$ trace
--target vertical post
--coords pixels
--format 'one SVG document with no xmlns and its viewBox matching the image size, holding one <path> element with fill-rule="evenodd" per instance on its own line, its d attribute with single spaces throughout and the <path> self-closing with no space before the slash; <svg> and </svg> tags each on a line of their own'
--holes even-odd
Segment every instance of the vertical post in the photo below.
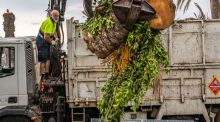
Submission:
<svg viewBox="0 0 220 122">
<path fill-rule="evenodd" d="M 170 28 L 169 26 L 168 32 L 169 30 L 168 34 L 169 32 L 168 37 L 168 50 L 170 63 L 171 67 L 173 65 L 172 52 L 172 39 L 173 41 L 172 34 L 173 34 L 172 29 L 172 25 Z"/>
<path fill-rule="evenodd" d="M 68 73 L 67 72 L 68 76 L 68 82 L 67 80 L 68 84 L 68 88 L 69 92 L 68 90 L 69 99 L 66 101 L 71 102 L 72 102 L 73 98 L 73 82 L 72 69 L 73 61 L 72 63 L 73 55 L 73 51 L 72 53 L 70 49 L 73 49 L 72 44 L 73 43 L 72 36 L 73 31 L 72 28 L 73 30 L 72 25 L 72 19 L 71 19 L 66 21 L 67 33 L 67 43 L 68 55 L 68 59 L 69 59 L 67 63 Z"/>
<path fill-rule="evenodd" d="M 205 27 L 204 22 L 205 21 L 201 20 L 201 27 L 202 41 L 202 57 L 203 55 L 202 59 L 202 63 L 205 64 L 206 60 L 205 55 L 206 55 L 205 50 L 205 30 L 204 25 Z"/>
</svg>

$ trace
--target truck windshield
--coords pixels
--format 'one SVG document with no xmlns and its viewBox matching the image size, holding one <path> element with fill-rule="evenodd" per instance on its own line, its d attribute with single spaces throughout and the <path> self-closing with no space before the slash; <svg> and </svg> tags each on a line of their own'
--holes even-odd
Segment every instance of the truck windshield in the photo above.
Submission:
<svg viewBox="0 0 220 122">
<path fill-rule="evenodd" d="M 0 78 L 3 77 L 9 76 L 14 74 L 15 68 L 15 51 L 14 47 L 0 47 Z"/>
</svg>

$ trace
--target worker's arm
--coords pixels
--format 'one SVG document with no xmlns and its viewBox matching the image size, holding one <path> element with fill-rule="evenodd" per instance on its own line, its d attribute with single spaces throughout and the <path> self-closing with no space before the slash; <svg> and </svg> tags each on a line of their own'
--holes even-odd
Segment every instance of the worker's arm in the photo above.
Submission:
<svg viewBox="0 0 220 122">
<path fill-rule="evenodd" d="M 54 34 L 55 39 L 56 38 L 58 38 L 58 35 L 56 31 Z"/>
<path fill-rule="evenodd" d="M 51 44 L 51 41 L 50 34 L 46 33 L 44 35 L 44 39 L 49 43 Z"/>
</svg>

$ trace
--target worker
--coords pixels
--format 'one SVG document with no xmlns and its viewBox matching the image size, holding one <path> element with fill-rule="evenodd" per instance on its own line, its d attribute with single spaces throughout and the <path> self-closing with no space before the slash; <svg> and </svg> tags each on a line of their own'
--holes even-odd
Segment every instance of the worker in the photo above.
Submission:
<svg viewBox="0 0 220 122">
<path fill-rule="evenodd" d="M 56 27 L 57 23 L 59 20 L 59 11 L 55 10 L 52 10 L 50 16 L 42 23 L 38 34 L 36 39 L 36 43 L 38 51 L 38 60 L 40 63 L 40 69 L 41 77 L 41 81 L 47 80 L 49 76 L 50 56 L 50 47 L 51 45 L 55 45 L 56 42 L 55 41 L 57 38 Z M 56 39 L 53 39 L 54 38 Z"/>
</svg>

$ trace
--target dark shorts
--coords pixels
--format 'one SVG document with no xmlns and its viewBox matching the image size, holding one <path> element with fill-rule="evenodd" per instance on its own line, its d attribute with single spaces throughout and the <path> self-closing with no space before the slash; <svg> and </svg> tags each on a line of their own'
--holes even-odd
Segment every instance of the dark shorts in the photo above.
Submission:
<svg viewBox="0 0 220 122">
<path fill-rule="evenodd" d="M 50 44 L 43 39 L 43 38 L 38 35 L 36 39 L 36 43 L 38 51 L 38 61 L 41 62 L 45 62 L 50 59 Z"/>
</svg>

